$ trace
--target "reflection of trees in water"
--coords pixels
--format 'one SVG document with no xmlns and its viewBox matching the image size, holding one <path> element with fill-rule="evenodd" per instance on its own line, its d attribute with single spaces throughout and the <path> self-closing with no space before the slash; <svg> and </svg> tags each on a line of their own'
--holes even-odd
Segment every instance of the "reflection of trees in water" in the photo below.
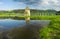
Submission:
<svg viewBox="0 0 60 39">
<path fill-rule="evenodd" d="M 3 32 L 2 35 L 2 39 L 8 39 L 7 34 L 7 32 Z"/>
<path fill-rule="evenodd" d="M 27 27 L 19 28 L 14 29 L 7 32 L 2 32 L 2 34 L 0 34 L 0 39 L 37 39 L 39 33 L 32 25 L 31 27 Z"/>
<path fill-rule="evenodd" d="M 6 35 L 8 33 L 0 31 L 0 39 L 8 39 Z"/>
<path fill-rule="evenodd" d="M 38 39 L 39 37 L 39 31 L 37 27 L 32 25 L 27 25 L 24 27 L 20 28 L 16 28 L 12 30 L 5 32 L 2 33 L 2 39 Z"/>
</svg>

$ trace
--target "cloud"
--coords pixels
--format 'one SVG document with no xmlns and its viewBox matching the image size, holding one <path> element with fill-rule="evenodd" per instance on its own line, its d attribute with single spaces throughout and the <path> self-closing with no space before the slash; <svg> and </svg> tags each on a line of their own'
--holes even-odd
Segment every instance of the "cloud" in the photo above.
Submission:
<svg viewBox="0 0 60 39">
<path fill-rule="evenodd" d="M 29 5 L 30 3 L 30 5 L 35 4 L 41 3 L 46 4 L 48 4 L 48 2 L 51 3 L 49 2 L 54 3 L 56 3 L 54 4 L 58 3 L 58 0 L 16 0 L 14 1 L 22 2 Z"/>
<path fill-rule="evenodd" d="M 48 1 L 50 0 L 42 0 L 41 4 L 44 5 L 48 5 L 49 4 Z"/>
<path fill-rule="evenodd" d="M 31 6 L 29 5 L 36 6 L 37 6 L 39 10 L 41 8 L 44 9 L 53 9 L 57 10 L 58 9 L 59 11 L 60 8 L 56 8 L 59 7 L 60 7 L 60 2 L 59 4 L 60 0 L 15 0 L 13 1 L 22 2 L 22 3 L 27 5 Z"/>
<path fill-rule="evenodd" d="M 22 2 L 17 2 L 17 4 L 25 4 Z"/>
<path fill-rule="evenodd" d="M 42 0 L 15 0 L 13 1 L 22 2 L 27 5 L 33 5 L 37 4 Z"/>
<path fill-rule="evenodd" d="M 39 4 L 38 5 L 40 8 L 45 9 L 49 9 L 60 10 L 60 2 L 59 4 L 60 1 L 58 0 L 41 0 L 43 1 Z"/>
</svg>

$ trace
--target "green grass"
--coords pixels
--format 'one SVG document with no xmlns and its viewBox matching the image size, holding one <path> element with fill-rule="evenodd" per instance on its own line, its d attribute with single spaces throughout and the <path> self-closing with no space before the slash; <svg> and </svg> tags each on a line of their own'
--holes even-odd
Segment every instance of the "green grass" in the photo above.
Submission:
<svg viewBox="0 0 60 39">
<path fill-rule="evenodd" d="M 56 16 L 31 16 L 31 19 L 36 20 L 50 20 L 55 19 L 59 19 L 60 18 L 59 14 L 58 16 L 54 15 Z"/>
<path fill-rule="evenodd" d="M 14 13 L 10 13 L 12 14 L 7 13 L 3 14 L 5 13 L 0 13 L 0 17 L 4 17 L 8 16 L 6 17 L 11 16 L 16 16 L 16 14 Z"/>
<path fill-rule="evenodd" d="M 51 20 L 50 25 L 49 23 L 48 27 L 46 27 L 41 30 L 40 31 L 40 39 L 60 39 L 60 16 L 40 16 L 39 20 Z"/>
</svg>

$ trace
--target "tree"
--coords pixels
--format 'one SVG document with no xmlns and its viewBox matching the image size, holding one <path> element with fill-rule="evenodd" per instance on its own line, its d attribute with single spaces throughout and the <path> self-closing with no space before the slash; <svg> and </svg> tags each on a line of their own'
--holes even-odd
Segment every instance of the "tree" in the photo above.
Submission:
<svg viewBox="0 0 60 39">
<path fill-rule="evenodd" d="M 39 4 L 38 3 L 41 1 L 39 0 L 14 0 L 12 1 L 21 2 L 25 4 L 30 6 L 31 5 L 35 6 Z"/>
<path fill-rule="evenodd" d="M 56 15 L 60 15 L 60 11 L 58 11 L 57 10 Z"/>
</svg>

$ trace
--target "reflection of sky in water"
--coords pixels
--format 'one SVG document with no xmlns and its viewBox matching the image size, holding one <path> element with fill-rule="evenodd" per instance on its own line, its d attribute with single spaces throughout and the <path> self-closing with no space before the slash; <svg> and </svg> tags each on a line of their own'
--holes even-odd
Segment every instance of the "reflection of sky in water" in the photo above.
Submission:
<svg viewBox="0 0 60 39">
<path fill-rule="evenodd" d="M 18 20 L 13 20 L 7 19 L 9 20 L 0 20 L 0 28 L 5 28 L 5 29 L 17 27 L 17 26 L 20 27 L 18 26 L 22 26 L 26 23 L 25 22 L 23 19 L 22 21 Z"/>
<path fill-rule="evenodd" d="M 18 27 L 24 26 L 26 24 L 24 20 L 15 20 L 7 19 L 4 19 L 0 20 L 0 29 L 6 29 Z M 49 24 L 50 21 L 48 20 L 49 21 L 45 20 L 32 20 L 31 19 L 30 24 L 34 24 L 34 25 L 38 24 L 38 25 L 42 24 L 42 26 Z"/>
</svg>

